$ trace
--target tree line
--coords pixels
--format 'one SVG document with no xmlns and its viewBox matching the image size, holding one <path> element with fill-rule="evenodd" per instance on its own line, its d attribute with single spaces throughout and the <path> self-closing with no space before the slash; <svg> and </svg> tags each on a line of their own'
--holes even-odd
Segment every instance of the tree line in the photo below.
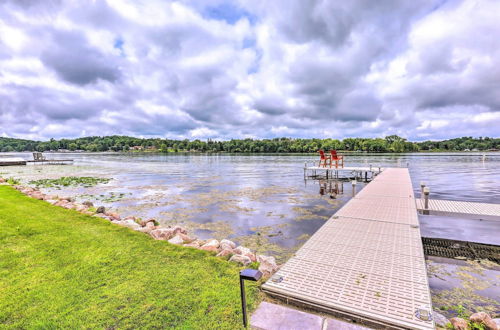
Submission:
<svg viewBox="0 0 500 330">
<path fill-rule="evenodd" d="M 25 151 L 55 151 L 60 150 L 93 152 L 116 151 L 186 152 L 217 152 L 240 153 L 312 153 L 321 149 L 326 150 L 356 151 L 361 152 L 397 152 L 440 151 L 480 151 L 500 149 L 500 138 L 478 137 L 480 138 L 466 137 L 437 141 L 411 142 L 404 138 L 394 135 L 383 138 L 346 138 L 342 140 L 334 139 L 275 138 L 271 139 L 234 139 L 225 141 L 205 140 L 177 140 L 154 138 L 146 139 L 126 136 L 82 137 L 84 138 L 38 141 L 0 137 L 0 152 Z"/>
</svg>

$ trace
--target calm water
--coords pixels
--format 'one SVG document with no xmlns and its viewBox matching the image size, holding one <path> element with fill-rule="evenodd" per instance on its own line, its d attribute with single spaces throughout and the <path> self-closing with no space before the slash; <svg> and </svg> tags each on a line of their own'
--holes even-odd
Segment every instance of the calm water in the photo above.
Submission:
<svg viewBox="0 0 500 330">
<path fill-rule="evenodd" d="M 76 196 L 79 201 L 89 200 L 115 210 L 123 216 L 153 217 L 165 224 L 181 224 L 201 238 L 229 238 L 260 252 L 277 256 L 280 263 L 284 261 L 339 208 L 352 197 L 352 183 L 320 180 L 303 180 L 303 164 L 317 160 L 315 155 L 273 155 L 133 154 L 47 154 L 47 158 L 74 158 L 74 165 L 31 166 L 6 167 L 0 168 L 0 175 L 16 177 L 25 182 L 35 179 L 65 176 L 98 176 L 112 178 L 109 183 L 90 188 L 43 189 L 64 196 Z M 355 154 L 346 156 L 346 166 L 394 166 L 409 167 L 416 195 L 419 196 L 419 185 L 422 180 L 431 188 L 431 198 L 500 203 L 500 153 L 487 153 L 484 159 L 482 153 L 424 154 Z M 498 301 L 487 300 L 497 293 L 497 285 L 500 272 L 475 265 L 456 266 L 453 262 L 431 261 L 429 276 L 435 305 L 462 303 L 466 297 L 474 296 L 473 302 L 491 306 L 491 310 L 500 312 Z M 500 222 L 492 222 L 420 216 L 422 235 L 427 236 L 472 240 L 500 245 Z M 480 285 L 470 279 L 475 273 L 488 274 L 489 286 L 481 282 L 481 292 L 473 288 Z M 30 160 L 31 153 L 8 153 L 0 156 L 19 156 Z M 358 181 L 357 190 L 363 189 L 364 184 Z M 461 288 L 460 294 L 456 292 L 457 286 Z M 456 272 L 458 266 L 463 272 Z"/>
<path fill-rule="evenodd" d="M 315 155 L 239 155 L 171 154 L 167 155 L 149 154 L 47 154 L 49 158 L 75 158 L 74 165 L 0 167 L 1 175 L 20 178 L 25 182 L 40 178 L 55 178 L 61 176 L 101 176 L 114 179 L 109 183 L 90 188 L 65 188 L 61 191 L 44 189 L 62 195 L 70 195 L 115 209 L 121 214 L 155 218 L 166 224 L 181 223 L 193 229 L 200 238 L 214 237 L 228 237 L 267 252 L 283 253 L 289 249 L 293 250 L 311 234 L 315 232 L 330 216 L 352 196 L 351 184 L 347 182 L 332 182 L 313 180 L 305 181 L 303 177 L 303 163 L 316 161 Z M 417 197 L 419 193 L 419 183 L 424 180 L 430 188 L 432 198 L 500 203 L 500 153 L 487 153 L 485 158 L 479 153 L 424 154 L 406 154 L 346 155 L 347 166 L 409 166 Z M 29 153 L 10 153 L 5 155 L 32 158 Z M 364 183 L 358 183 L 357 190 L 362 189 Z"/>
</svg>

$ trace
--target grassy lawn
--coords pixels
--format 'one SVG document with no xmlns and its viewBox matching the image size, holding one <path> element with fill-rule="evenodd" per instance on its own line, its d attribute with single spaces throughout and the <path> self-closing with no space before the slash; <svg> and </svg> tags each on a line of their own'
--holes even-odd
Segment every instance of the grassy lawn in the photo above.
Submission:
<svg viewBox="0 0 500 330">
<path fill-rule="evenodd" d="M 8 186 L 0 186 L 0 328 L 135 328 L 230 329 L 241 328 L 241 318 L 238 275 L 239 268 L 233 264 L 215 257 L 204 251 L 175 246 L 163 241 L 155 241 L 147 235 L 118 226 L 100 218 L 87 216 L 27 197 Z M 254 307 L 258 298 L 258 289 L 250 284 L 247 288 L 248 303 Z"/>
</svg>

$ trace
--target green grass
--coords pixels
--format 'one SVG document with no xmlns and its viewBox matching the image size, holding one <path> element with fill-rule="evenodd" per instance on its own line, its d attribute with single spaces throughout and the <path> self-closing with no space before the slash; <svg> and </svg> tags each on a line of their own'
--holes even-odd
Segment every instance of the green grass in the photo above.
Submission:
<svg viewBox="0 0 500 330">
<path fill-rule="evenodd" d="M 203 251 L 175 246 L 163 241 L 156 241 L 144 234 L 112 224 L 100 218 L 87 216 L 27 197 L 8 186 L 0 186 L 0 328 L 54 329 L 59 328 L 128 328 L 237 329 L 241 327 L 241 318 L 238 279 L 239 267 Z M 250 307 L 255 306 L 259 296 L 257 287 L 249 283 L 247 287 L 247 297 Z"/>
</svg>

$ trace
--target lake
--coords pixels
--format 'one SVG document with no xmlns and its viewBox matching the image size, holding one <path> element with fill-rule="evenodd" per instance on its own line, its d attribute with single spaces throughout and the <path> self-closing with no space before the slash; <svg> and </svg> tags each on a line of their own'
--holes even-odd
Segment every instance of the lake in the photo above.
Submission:
<svg viewBox="0 0 500 330">
<path fill-rule="evenodd" d="M 76 196 L 79 201 L 88 200 L 115 210 L 123 216 L 132 215 L 144 218 L 152 217 L 164 224 L 183 224 L 201 238 L 229 238 L 264 253 L 273 254 L 283 260 L 311 235 L 339 208 L 352 196 L 351 182 L 337 182 L 322 180 L 304 180 L 303 171 L 304 162 L 316 162 L 316 155 L 251 154 L 172 154 L 120 153 L 48 153 L 47 158 L 71 158 L 75 160 L 73 165 L 31 165 L 0 168 L 3 177 L 13 176 L 26 182 L 41 178 L 56 178 L 62 176 L 96 176 L 112 178 L 109 183 L 87 188 L 42 189 L 47 192 L 63 195 Z M 482 153 L 421 153 L 417 154 L 347 154 L 345 166 L 386 166 L 409 167 L 417 197 L 419 193 L 419 183 L 424 180 L 430 188 L 432 198 L 500 203 L 500 153 L 487 153 L 484 159 Z M 3 155 L 31 158 L 29 153 L 7 153 Z M 356 189 L 361 190 L 365 183 L 358 182 Z"/>
</svg>

